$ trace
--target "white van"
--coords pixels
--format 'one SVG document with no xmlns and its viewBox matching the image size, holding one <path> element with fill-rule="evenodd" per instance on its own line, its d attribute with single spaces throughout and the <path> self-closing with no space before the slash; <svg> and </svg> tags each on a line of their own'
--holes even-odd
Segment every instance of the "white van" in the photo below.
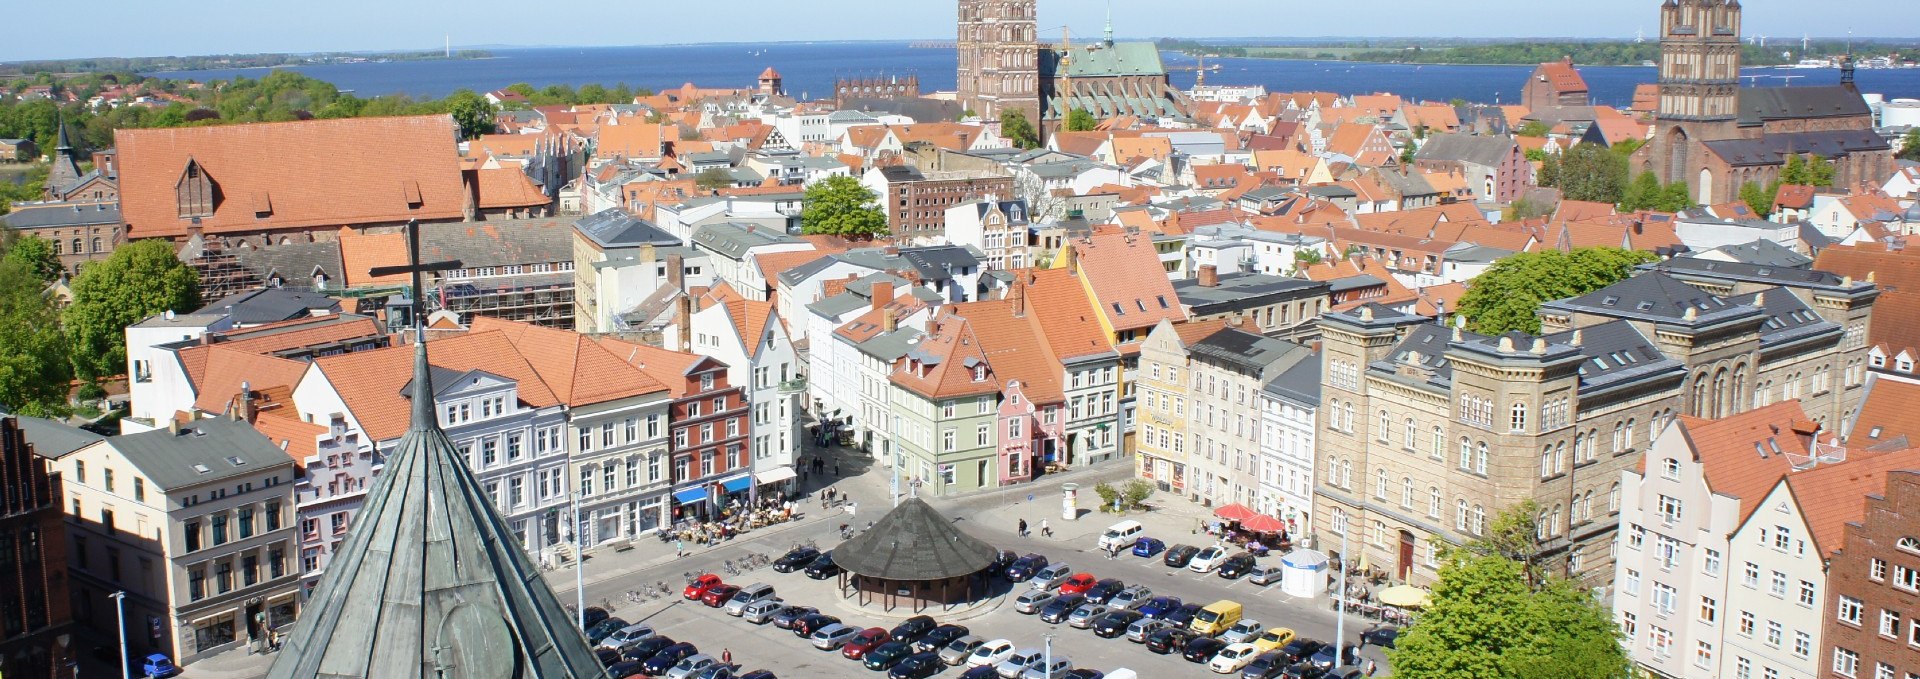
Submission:
<svg viewBox="0 0 1920 679">
<path fill-rule="evenodd" d="M 1140 537 L 1144 536 L 1144 527 L 1138 521 L 1126 520 L 1110 526 L 1099 539 L 1098 546 L 1104 551 L 1108 551 L 1131 548 Z"/>
</svg>

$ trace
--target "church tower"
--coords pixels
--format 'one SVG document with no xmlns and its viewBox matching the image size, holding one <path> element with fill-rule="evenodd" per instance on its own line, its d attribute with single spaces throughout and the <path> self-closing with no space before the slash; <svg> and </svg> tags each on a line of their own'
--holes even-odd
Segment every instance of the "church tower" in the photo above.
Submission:
<svg viewBox="0 0 1920 679">
<path fill-rule="evenodd" d="M 1686 181 L 1702 196 L 1717 195 L 1708 179 L 1703 188 L 1701 175 L 1704 150 L 1699 147 L 1700 142 L 1738 136 L 1734 126 L 1738 114 L 1741 20 L 1742 8 L 1737 0 L 1665 0 L 1661 10 L 1661 58 L 1659 68 L 1659 100 L 1656 135 L 1653 141 L 1649 167 L 1663 182 Z"/>
<path fill-rule="evenodd" d="M 1002 111 L 1016 108 L 1025 111 L 1029 120 L 1038 125 L 1040 78 L 1036 20 L 1038 0 L 959 0 L 957 95 L 963 105 L 985 119 L 997 119 Z"/>
</svg>

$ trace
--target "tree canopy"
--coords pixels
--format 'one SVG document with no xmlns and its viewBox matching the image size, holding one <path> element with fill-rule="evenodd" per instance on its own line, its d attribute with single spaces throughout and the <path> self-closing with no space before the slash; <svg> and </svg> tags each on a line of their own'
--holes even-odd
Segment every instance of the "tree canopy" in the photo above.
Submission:
<svg viewBox="0 0 1920 679">
<path fill-rule="evenodd" d="M 876 195 L 854 178 L 834 175 L 807 187 L 802 215 L 803 233 L 810 235 L 835 235 L 849 237 L 872 237 L 888 233 L 887 217 L 876 203 Z"/>
<path fill-rule="evenodd" d="M 1011 109 L 1002 112 L 1000 118 L 1002 136 L 1008 138 L 1018 147 L 1024 149 L 1033 149 L 1039 146 L 1039 136 L 1032 123 L 1026 116 L 1024 112 L 1018 109 Z"/>
<path fill-rule="evenodd" d="M 458 126 L 463 139 L 472 139 L 495 131 L 494 107 L 487 100 L 470 90 L 463 89 L 455 92 L 447 98 L 447 108 Z"/>
<path fill-rule="evenodd" d="M 28 241 L 45 242 L 35 238 L 10 238 L 0 244 L 7 251 L 0 258 L 0 404 L 19 414 L 38 417 L 58 417 L 67 415 L 69 387 L 72 375 L 58 313 L 48 293 L 44 272 L 36 270 L 38 254 L 21 254 L 22 247 L 33 247 Z"/>
<path fill-rule="evenodd" d="M 1097 120 L 1088 110 L 1076 108 L 1069 113 L 1067 124 L 1067 131 L 1092 131 L 1099 125 Z"/>
<path fill-rule="evenodd" d="M 1758 216 L 1764 218 L 1770 216 L 1774 201 L 1778 194 L 1782 184 L 1777 180 L 1766 185 L 1755 182 L 1748 182 L 1742 186 L 1739 195 L 1741 200 Z"/>
<path fill-rule="evenodd" d="M 1790 154 L 1780 175 L 1780 181 L 1785 184 L 1830 187 L 1835 182 L 1835 168 L 1832 163 L 1816 155 Z"/>
<path fill-rule="evenodd" d="M 1613 204 L 1621 202 L 1628 183 L 1629 164 L 1626 155 L 1593 143 L 1580 143 L 1556 156 L 1550 154 L 1544 162 L 1539 179 L 1539 185 L 1560 189 L 1566 199 Z"/>
<path fill-rule="evenodd" d="M 65 327 L 71 341 L 70 356 L 75 373 L 87 381 L 118 374 L 125 368 L 125 328 L 161 311 L 187 312 L 199 306 L 198 273 L 180 261 L 167 241 L 143 240 L 121 245 L 108 259 L 85 266 L 71 284 L 73 300 L 64 313 Z"/>
<path fill-rule="evenodd" d="M 1910 129 L 1902 139 L 1902 144 L 1897 156 L 1901 160 L 1920 162 L 1920 128 Z"/>
<path fill-rule="evenodd" d="M 1533 550 L 1533 503 L 1524 501 L 1496 518 L 1493 537 L 1448 550 L 1429 604 L 1387 653 L 1393 676 L 1404 679 L 1471 677 L 1486 679 L 1627 679 L 1633 669 L 1619 642 L 1619 632 L 1607 609 L 1584 587 L 1562 577 L 1536 574 L 1527 562 L 1509 554 L 1516 549 Z"/>
<path fill-rule="evenodd" d="M 1652 172 L 1641 172 L 1624 190 L 1619 206 L 1621 210 L 1631 212 L 1646 210 L 1665 212 L 1675 212 L 1695 206 L 1689 187 L 1683 182 L 1675 182 L 1663 185 Z"/>
<path fill-rule="evenodd" d="M 1542 327 L 1536 313 L 1541 303 L 1586 294 L 1628 278 L 1636 265 L 1654 261 L 1652 253 L 1614 248 L 1578 248 L 1567 254 L 1556 250 L 1516 254 L 1497 260 L 1492 266 L 1469 283 L 1469 290 L 1458 299 L 1457 313 L 1466 317 L 1473 332 L 1491 335 L 1517 330 L 1537 334 Z"/>
<path fill-rule="evenodd" d="M 699 173 L 694 178 L 697 187 L 711 191 L 727 188 L 733 185 L 733 178 L 725 169 L 717 168 L 710 168 Z"/>
<path fill-rule="evenodd" d="M 36 236 L 25 236 L 14 239 L 9 247 L 5 250 L 4 259 L 9 262 L 19 264 L 43 283 L 51 283 L 63 273 L 64 267 L 53 250 L 50 242 Z"/>
</svg>

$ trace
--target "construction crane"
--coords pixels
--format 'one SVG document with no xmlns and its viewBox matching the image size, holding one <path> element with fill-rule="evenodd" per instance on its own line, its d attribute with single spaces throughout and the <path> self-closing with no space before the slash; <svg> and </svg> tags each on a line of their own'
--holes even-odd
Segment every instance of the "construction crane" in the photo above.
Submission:
<svg viewBox="0 0 1920 679">
<path fill-rule="evenodd" d="M 1195 55 L 1196 65 L 1192 66 L 1170 66 L 1165 69 L 1169 72 L 1196 72 L 1196 88 L 1205 86 L 1205 77 L 1208 72 L 1217 72 L 1221 70 L 1219 63 L 1208 67 L 1206 61 L 1208 55 L 1203 53 Z"/>
</svg>

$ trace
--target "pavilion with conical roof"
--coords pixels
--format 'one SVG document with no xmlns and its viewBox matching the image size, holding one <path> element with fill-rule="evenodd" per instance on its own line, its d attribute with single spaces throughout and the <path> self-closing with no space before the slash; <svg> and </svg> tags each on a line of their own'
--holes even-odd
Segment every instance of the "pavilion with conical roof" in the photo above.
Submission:
<svg viewBox="0 0 1920 679">
<path fill-rule="evenodd" d="M 411 396 L 411 427 L 389 457 L 354 520 L 344 546 L 336 553 L 267 675 L 271 679 L 451 679 L 455 678 L 546 679 L 605 679 L 605 672 L 572 618 L 556 598 L 437 421 L 424 329 L 424 314 L 415 309 L 416 346 Z M 393 268 L 412 273 L 417 292 L 423 271 L 451 267 L 418 264 L 418 227 L 409 225 L 413 265 Z"/>
<path fill-rule="evenodd" d="M 878 604 L 888 611 L 905 602 L 917 613 L 930 605 L 959 606 L 986 597 L 988 590 L 987 568 L 995 562 L 1000 550 L 966 533 L 918 497 L 907 498 L 867 530 L 832 549 L 833 561 L 844 570 L 841 586 L 856 588 L 860 606 Z"/>
</svg>

